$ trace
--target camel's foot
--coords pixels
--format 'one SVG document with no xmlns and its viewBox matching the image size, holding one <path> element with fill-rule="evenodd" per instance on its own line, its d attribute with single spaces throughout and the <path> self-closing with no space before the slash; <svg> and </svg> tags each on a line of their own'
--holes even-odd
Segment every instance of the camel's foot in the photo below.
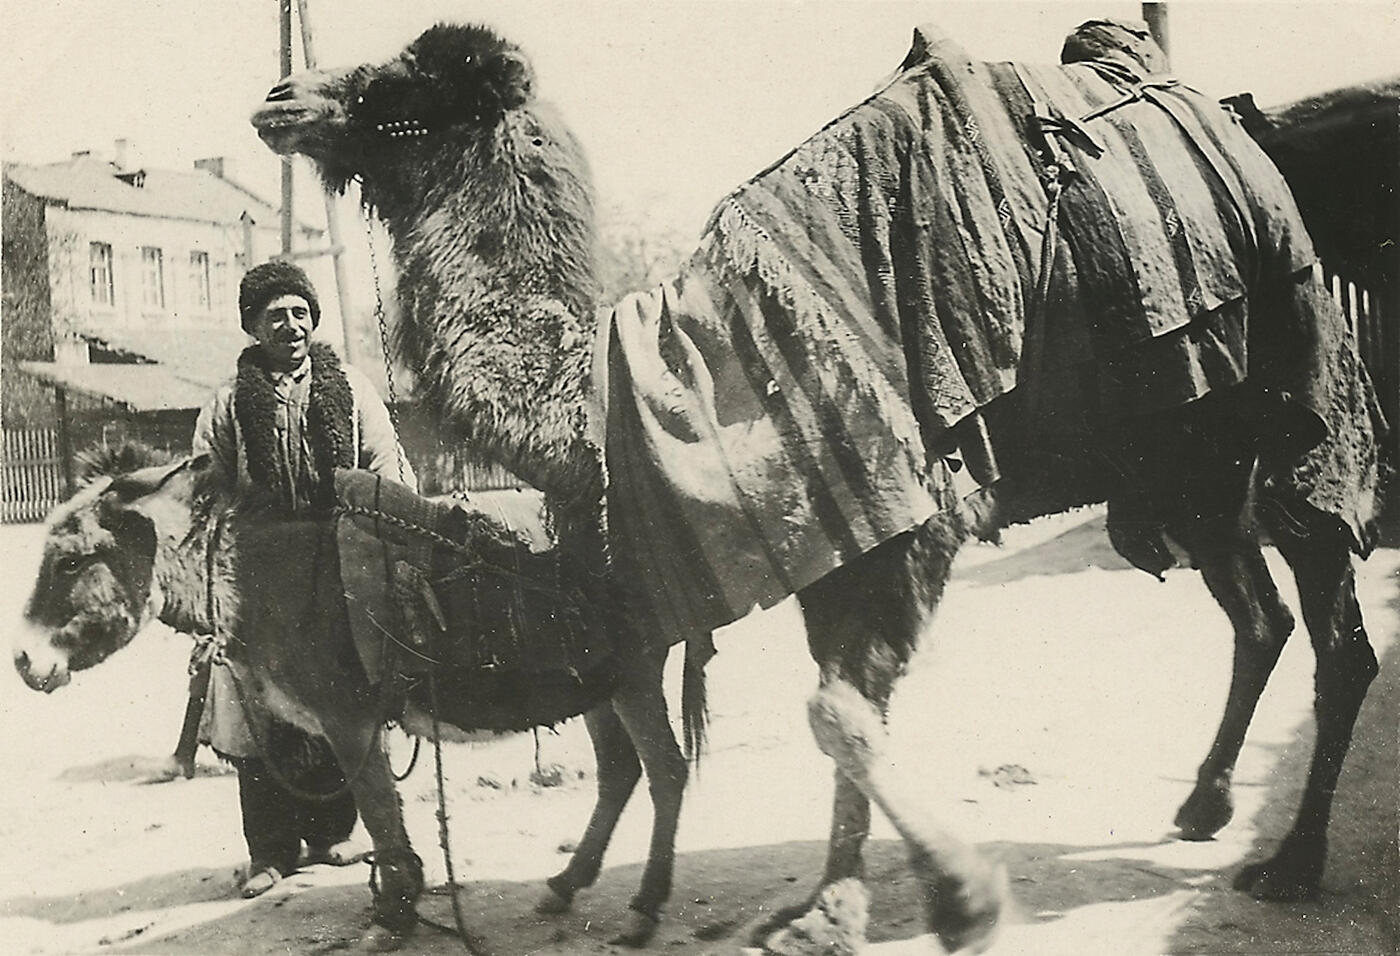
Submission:
<svg viewBox="0 0 1400 956">
<path fill-rule="evenodd" d="M 1002 865 L 990 866 L 979 863 L 976 869 L 955 877 L 933 866 L 932 861 L 911 857 L 911 866 L 923 885 L 928 926 L 949 953 L 980 953 L 990 946 L 999 929 L 1001 915 L 1009 900 L 1009 880 L 1005 869 Z"/>
<path fill-rule="evenodd" d="M 868 918 L 869 896 L 861 882 L 855 879 L 844 879 L 823 888 L 810 908 L 762 941 L 764 953 L 776 956 L 854 956 L 864 948 Z"/>
<path fill-rule="evenodd" d="M 1230 822 L 1234 811 L 1229 774 L 1208 779 L 1199 779 L 1195 788 L 1177 812 L 1174 822 L 1179 828 L 1181 839 L 1197 841 L 1210 839 Z"/>
<path fill-rule="evenodd" d="M 626 911 L 623 931 L 609 941 L 610 945 L 625 946 L 632 948 L 641 948 L 647 946 L 652 939 L 660 922 L 659 918 L 630 908 Z"/>
<path fill-rule="evenodd" d="M 534 908 L 536 913 L 543 915 L 557 915 L 565 913 L 572 907 L 572 893 L 566 895 L 556 890 L 552 882 L 547 882 L 544 890 L 537 900 Z"/>
<path fill-rule="evenodd" d="M 1271 859 L 1243 867 L 1233 882 L 1234 889 L 1250 893 L 1257 900 L 1284 902 L 1295 902 L 1311 899 L 1319 895 L 1327 848 L 1326 838 L 1296 839 L 1290 835 Z"/>
</svg>

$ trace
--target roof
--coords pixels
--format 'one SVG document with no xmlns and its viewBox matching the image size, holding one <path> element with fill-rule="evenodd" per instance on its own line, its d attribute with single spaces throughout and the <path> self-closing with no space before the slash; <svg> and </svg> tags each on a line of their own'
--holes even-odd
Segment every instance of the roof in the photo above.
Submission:
<svg viewBox="0 0 1400 956">
<path fill-rule="evenodd" d="M 200 385 L 207 392 L 233 375 L 238 355 L 250 343 L 248 337 L 237 327 L 124 328 L 115 330 L 102 328 L 85 328 L 80 325 L 75 331 L 85 340 L 139 361 L 158 363 L 183 380 Z"/>
<path fill-rule="evenodd" d="M 100 210 L 133 215 L 229 224 L 237 223 L 245 212 L 256 222 L 273 223 L 278 219 L 279 209 L 236 182 L 203 169 L 182 170 L 146 169 L 122 172 L 115 165 L 90 156 L 80 156 L 63 162 L 41 165 L 5 163 L 4 174 L 28 193 L 76 209 Z M 300 222 L 299 227 L 309 234 L 323 231 Z M 126 180 L 140 177 L 140 187 Z"/>
<path fill-rule="evenodd" d="M 20 362 L 21 370 L 53 386 L 127 406 L 137 412 L 192 409 L 203 406 L 214 389 L 233 375 L 238 356 L 249 340 L 238 328 L 88 329 L 80 327 L 75 330 L 84 340 L 131 360 L 127 362 L 61 363 L 32 361 Z"/>
<path fill-rule="evenodd" d="M 201 407 L 209 397 L 210 390 L 208 386 L 184 379 L 166 366 L 157 364 L 61 364 L 48 362 L 26 361 L 19 364 L 23 371 L 49 384 L 72 391 L 120 403 L 138 412 L 191 409 Z"/>
</svg>

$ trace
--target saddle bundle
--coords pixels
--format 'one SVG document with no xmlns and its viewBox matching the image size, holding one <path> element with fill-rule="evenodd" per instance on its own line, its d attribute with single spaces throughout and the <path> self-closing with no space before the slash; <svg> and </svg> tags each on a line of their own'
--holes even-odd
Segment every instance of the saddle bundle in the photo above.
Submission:
<svg viewBox="0 0 1400 956">
<path fill-rule="evenodd" d="M 362 471 L 338 470 L 335 481 L 340 569 L 353 642 L 370 681 L 398 680 L 405 700 L 446 722 L 466 731 L 516 731 L 556 723 L 591 708 L 610 693 L 614 672 L 610 629 L 606 626 L 600 579 L 564 558 L 552 540 L 539 494 L 520 491 L 489 492 L 450 502 L 428 499 L 399 484 Z"/>
</svg>

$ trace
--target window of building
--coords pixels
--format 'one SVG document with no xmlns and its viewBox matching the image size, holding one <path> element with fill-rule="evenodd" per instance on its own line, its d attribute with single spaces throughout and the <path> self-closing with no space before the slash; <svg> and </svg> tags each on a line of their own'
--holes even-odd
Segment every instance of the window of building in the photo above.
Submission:
<svg viewBox="0 0 1400 956">
<path fill-rule="evenodd" d="M 211 278 L 209 254 L 200 250 L 191 250 L 189 257 L 189 296 L 191 305 L 195 311 L 209 311 L 211 306 Z"/>
<path fill-rule="evenodd" d="M 228 262 L 224 260 L 220 260 L 214 263 L 214 281 L 213 292 L 214 298 L 213 303 L 216 308 L 222 309 L 230 303 L 230 294 L 228 276 L 229 271 Z"/>
<path fill-rule="evenodd" d="M 114 305 L 113 270 L 113 257 L 112 248 L 109 243 L 93 242 L 89 244 L 89 276 L 91 299 L 94 304 L 109 306 Z"/>
<path fill-rule="evenodd" d="M 147 308 L 163 309 L 165 304 L 162 250 L 158 247 L 143 246 L 141 250 L 142 290 L 142 305 Z"/>
</svg>

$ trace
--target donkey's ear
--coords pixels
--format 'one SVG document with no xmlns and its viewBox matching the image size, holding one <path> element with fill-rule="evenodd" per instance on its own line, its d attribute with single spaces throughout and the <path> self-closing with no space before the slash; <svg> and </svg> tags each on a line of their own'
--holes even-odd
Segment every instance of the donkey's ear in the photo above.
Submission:
<svg viewBox="0 0 1400 956">
<path fill-rule="evenodd" d="M 159 489 L 174 475 L 190 466 L 192 459 L 183 459 L 176 462 L 149 466 L 114 478 L 109 490 L 116 493 L 126 500 L 131 500 L 143 497 Z"/>
</svg>

